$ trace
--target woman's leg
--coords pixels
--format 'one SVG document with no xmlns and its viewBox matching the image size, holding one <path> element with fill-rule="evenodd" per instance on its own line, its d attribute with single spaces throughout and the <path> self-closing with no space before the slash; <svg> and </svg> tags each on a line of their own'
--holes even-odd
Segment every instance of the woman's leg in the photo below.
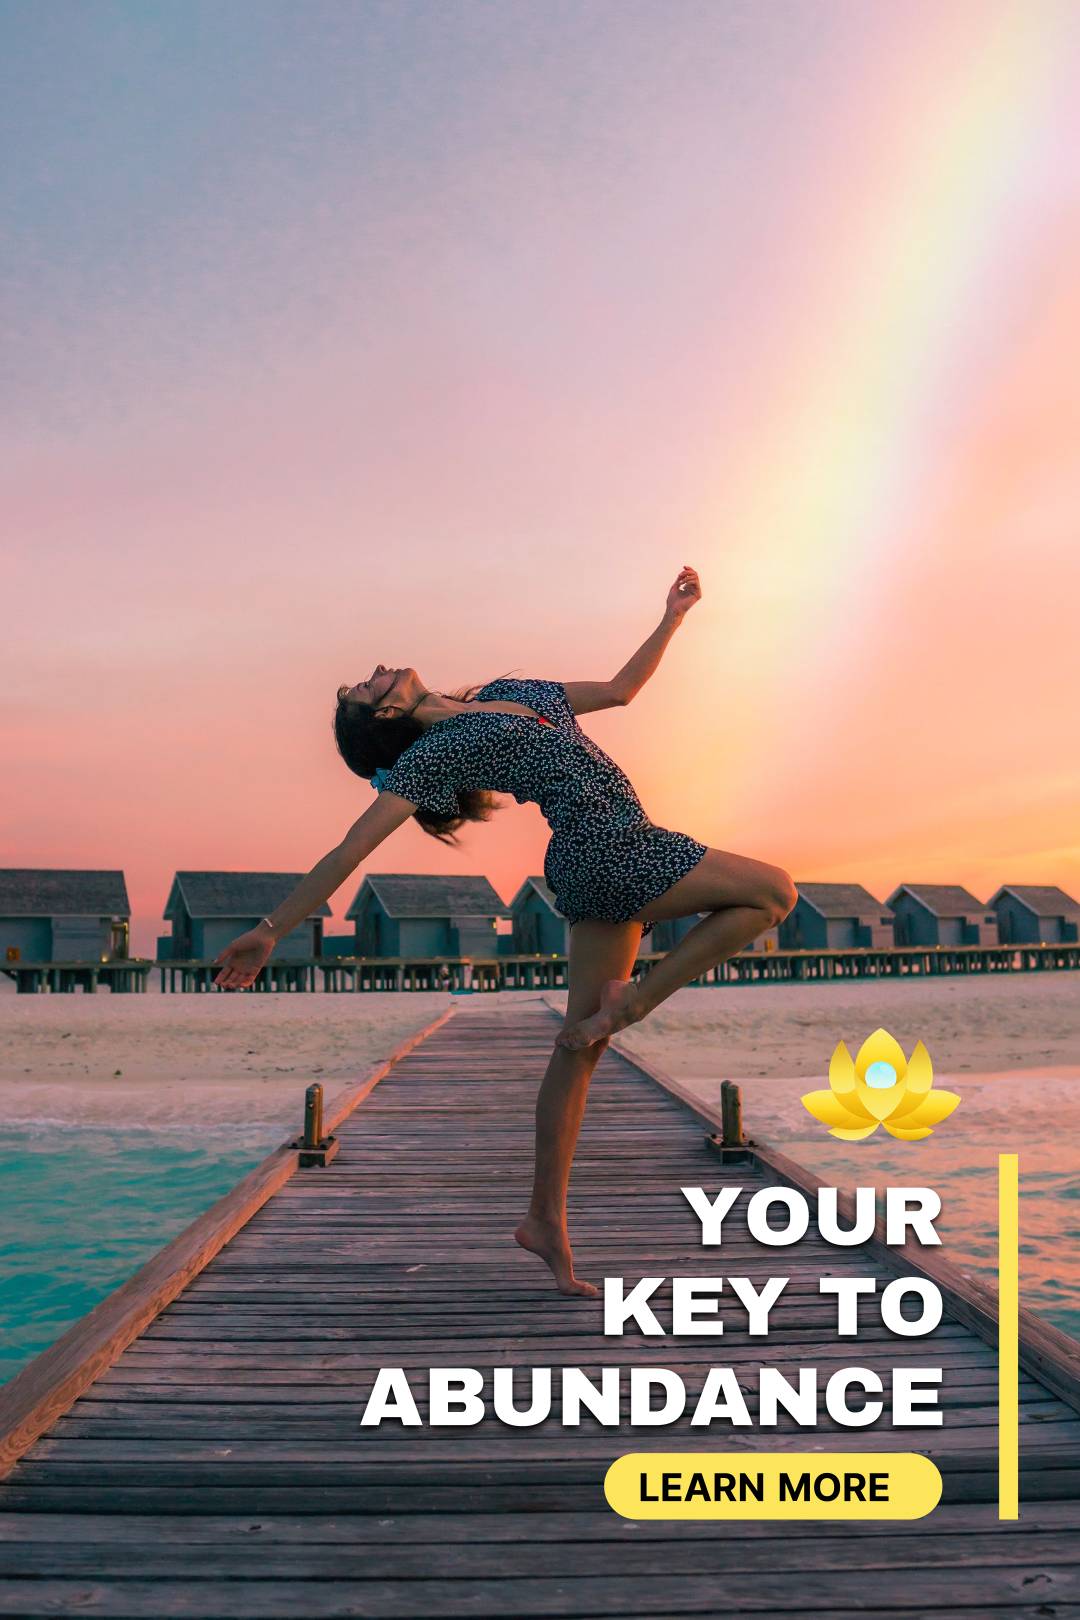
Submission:
<svg viewBox="0 0 1080 1620">
<path fill-rule="evenodd" d="M 566 1198 L 571 1166 L 592 1072 L 607 1042 L 600 1039 L 577 1051 L 556 1044 L 545 1073 L 536 1102 L 535 1173 L 529 1213 L 514 1234 L 518 1243 L 546 1260 L 562 1293 L 595 1295 L 596 1287 L 575 1278 L 566 1218 Z M 605 985 L 627 980 L 642 936 L 639 922 L 611 923 L 587 919 L 572 927 L 569 960 L 569 986 L 565 1030 L 599 1009 Z"/>
<path fill-rule="evenodd" d="M 762 862 L 711 849 L 688 874 L 637 914 L 637 920 L 663 921 L 704 912 L 704 916 L 663 959 L 656 963 L 638 985 L 613 980 L 602 989 L 600 1009 L 562 1032 L 557 1040 L 571 1050 L 583 1050 L 643 1017 L 674 992 L 720 962 L 732 956 L 762 932 L 785 918 L 796 902 L 797 892 L 788 872 Z"/>
</svg>

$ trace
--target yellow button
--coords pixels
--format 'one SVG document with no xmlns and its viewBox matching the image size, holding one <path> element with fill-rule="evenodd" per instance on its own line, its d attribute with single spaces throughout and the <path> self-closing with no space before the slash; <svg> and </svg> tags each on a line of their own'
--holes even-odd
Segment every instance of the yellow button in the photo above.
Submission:
<svg viewBox="0 0 1080 1620">
<path fill-rule="evenodd" d="M 918 1519 L 931 1512 L 940 1500 L 943 1479 L 932 1460 L 918 1453 L 752 1453 L 629 1453 L 615 1460 L 607 1471 L 604 1488 L 608 1504 L 619 1514 L 630 1519 Z"/>
</svg>

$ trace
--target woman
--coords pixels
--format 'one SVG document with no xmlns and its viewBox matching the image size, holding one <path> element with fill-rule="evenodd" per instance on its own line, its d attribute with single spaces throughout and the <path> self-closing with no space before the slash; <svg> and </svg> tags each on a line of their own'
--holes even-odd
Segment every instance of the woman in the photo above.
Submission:
<svg viewBox="0 0 1080 1620">
<path fill-rule="evenodd" d="M 596 1288 L 575 1276 L 566 1220 L 566 1191 L 591 1073 L 609 1038 L 789 914 L 797 893 L 786 870 L 711 848 L 681 833 L 659 828 L 648 819 L 627 777 L 579 727 L 578 715 L 629 703 L 659 666 L 663 652 L 701 593 L 697 573 L 685 566 L 670 590 L 660 625 L 612 680 L 588 682 L 498 679 L 460 698 L 427 690 L 414 670 L 377 666 L 368 680 L 339 688 L 334 726 L 339 749 L 352 771 L 376 783 L 378 798 L 272 914 L 221 952 L 216 984 L 228 990 L 251 986 L 278 939 L 318 908 L 395 829 L 413 815 L 431 835 L 450 841 L 464 821 L 488 819 L 496 791 L 539 804 L 553 830 L 543 868 L 558 907 L 571 924 L 567 1013 L 539 1091 L 536 1112 L 535 1171 L 530 1210 L 515 1234 L 517 1242 L 545 1260 L 564 1294 L 596 1294 Z M 636 986 L 629 979 L 641 939 L 656 921 L 705 914 Z"/>
</svg>

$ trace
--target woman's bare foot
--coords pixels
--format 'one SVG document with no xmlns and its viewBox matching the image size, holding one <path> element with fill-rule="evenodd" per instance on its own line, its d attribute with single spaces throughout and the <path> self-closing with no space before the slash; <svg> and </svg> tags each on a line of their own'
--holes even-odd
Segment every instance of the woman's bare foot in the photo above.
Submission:
<svg viewBox="0 0 1080 1620">
<path fill-rule="evenodd" d="M 596 1296 L 599 1290 L 590 1283 L 577 1279 L 574 1273 L 572 1253 L 565 1227 L 555 1222 L 547 1222 L 529 1214 L 514 1233 L 515 1239 L 520 1246 L 542 1258 L 551 1270 L 560 1292 L 570 1295 Z"/>
<path fill-rule="evenodd" d="M 609 980 L 601 991 L 601 1005 L 597 1012 L 556 1036 L 556 1044 L 573 1050 L 580 1050 L 615 1033 L 640 1019 L 643 1015 L 640 1007 L 637 987 L 631 982 L 620 980 Z"/>
</svg>

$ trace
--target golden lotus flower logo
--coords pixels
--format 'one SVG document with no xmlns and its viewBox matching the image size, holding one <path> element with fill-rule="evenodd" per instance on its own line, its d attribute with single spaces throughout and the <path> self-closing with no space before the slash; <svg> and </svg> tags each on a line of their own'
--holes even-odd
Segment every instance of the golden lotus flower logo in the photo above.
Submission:
<svg viewBox="0 0 1080 1620">
<path fill-rule="evenodd" d="M 896 1139 L 915 1141 L 931 1135 L 932 1128 L 950 1115 L 962 1099 L 957 1094 L 946 1090 L 932 1090 L 933 1074 L 930 1056 L 920 1040 L 907 1060 L 898 1042 L 882 1027 L 865 1039 L 854 1062 L 843 1040 L 837 1045 L 830 1060 L 829 1089 L 810 1092 L 800 1099 L 813 1118 L 830 1127 L 830 1135 L 852 1142 L 872 1135 L 880 1123 Z"/>
</svg>

